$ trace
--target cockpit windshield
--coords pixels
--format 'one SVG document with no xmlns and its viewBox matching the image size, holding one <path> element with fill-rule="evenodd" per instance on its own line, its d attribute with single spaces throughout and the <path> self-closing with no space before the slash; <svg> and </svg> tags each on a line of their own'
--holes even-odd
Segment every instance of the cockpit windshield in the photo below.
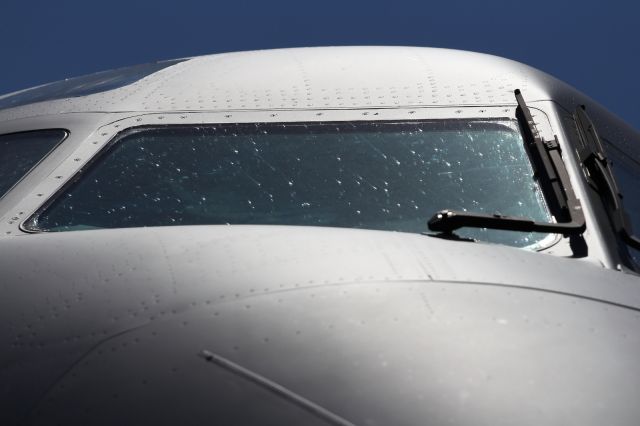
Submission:
<svg viewBox="0 0 640 426">
<path fill-rule="evenodd" d="M 134 129 L 121 135 L 53 201 L 26 225 L 32 230 L 59 231 L 98 228 L 210 224 L 264 224 L 344 227 L 421 233 L 427 230 L 426 222 L 434 212 L 446 208 L 465 211 L 525 217 L 548 223 L 550 216 L 532 172 L 517 122 L 509 119 L 496 120 L 448 120 L 375 122 L 218 124 L 198 126 L 172 126 Z M 547 235 L 467 228 L 458 231 L 460 236 L 522 247 L 541 241 Z"/>
</svg>

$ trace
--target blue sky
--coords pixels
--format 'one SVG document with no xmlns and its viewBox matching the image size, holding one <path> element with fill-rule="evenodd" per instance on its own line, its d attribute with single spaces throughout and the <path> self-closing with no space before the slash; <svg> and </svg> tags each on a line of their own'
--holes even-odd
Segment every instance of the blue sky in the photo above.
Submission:
<svg viewBox="0 0 640 426">
<path fill-rule="evenodd" d="M 160 0 L 152 2 L 112 0 L 108 2 L 48 1 L 33 0 L 28 2 L 4 2 L 0 19 L 0 54 L 3 64 L 0 81 L 0 94 L 43 83 L 102 70 L 158 60 L 229 51 L 285 47 L 331 45 L 404 45 L 455 48 L 495 54 L 526 63 L 554 75 L 578 88 L 610 109 L 635 127 L 640 130 L 640 110 L 636 99 L 640 94 L 639 16 L 640 4 L 634 2 L 556 1 L 410 1 L 288 0 L 170 1 Z"/>
</svg>

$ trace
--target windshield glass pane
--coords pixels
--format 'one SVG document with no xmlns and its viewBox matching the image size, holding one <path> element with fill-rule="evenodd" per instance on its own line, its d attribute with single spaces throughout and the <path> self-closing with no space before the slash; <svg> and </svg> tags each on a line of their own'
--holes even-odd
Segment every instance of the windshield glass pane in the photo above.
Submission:
<svg viewBox="0 0 640 426">
<path fill-rule="evenodd" d="M 549 221 L 549 215 L 538 191 L 516 121 L 438 120 L 434 121 L 263 124 L 160 128 L 139 130 L 122 137 L 73 185 L 30 224 L 37 229 L 55 231 L 97 228 L 206 224 L 265 224 L 326 226 L 389 230 L 419 233 L 427 230 L 426 222 L 435 211 L 445 208 L 528 217 L 540 221 Z M 526 246 L 542 239 L 544 235 L 464 228 L 459 235 L 518 246 Z"/>
<path fill-rule="evenodd" d="M 0 136 L 0 198 L 4 195 L 44 157 L 59 143 L 66 137 L 66 131 L 57 129 L 55 130 L 47 130 L 8 134 Z"/>
</svg>

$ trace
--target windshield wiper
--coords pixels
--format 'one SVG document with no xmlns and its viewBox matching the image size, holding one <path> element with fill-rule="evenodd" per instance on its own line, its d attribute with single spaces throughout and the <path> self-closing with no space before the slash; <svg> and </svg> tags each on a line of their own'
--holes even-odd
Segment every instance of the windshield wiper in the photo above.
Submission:
<svg viewBox="0 0 640 426">
<path fill-rule="evenodd" d="M 579 232 L 573 232 L 575 228 L 572 226 L 567 227 L 565 223 L 555 223 L 537 222 L 532 219 L 495 214 L 491 215 L 487 214 L 448 210 L 443 210 L 436 213 L 428 222 L 429 229 L 433 231 L 444 232 L 451 232 L 460 228 L 466 227 L 528 232 L 562 233 L 570 234 L 581 233 L 584 229 Z"/>
<path fill-rule="evenodd" d="M 581 144 L 577 151 L 580 163 L 587 181 L 600 195 L 614 230 L 626 244 L 636 249 L 640 249 L 640 239 L 633 235 L 629 217 L 623 206 L 622 195 L 617 186 L 610 163 L 604 154 L 604 148 L 594 126 L 586 112 L 585 107 L 581 106 L 576 109 L 574 116 Z"/>
<path fill-rule="evenodd" d="M 556 138 L 549 141 L 545 140 L 539 135 L 530 112 L 519 89 L 514 91 L 518 105 L 516 109 L 516 116 L 524 135 L 524 145 L 532 165 L 535 179 L 539 182 L 551 211 L 558 222 L 538 222 L 525 218 L 448 210 L 440 211 L 433 215 L 428 222 L 429 229 L 433 231 L 448 233 L 463 227 L 484 228 L 503 230 L 530 232 L 559 233 L 566 236 L 582 234 L 586 228 L 584 216 L 580 202 L 576 197 L 570 183 L 566 168 L 562 160 L 560 147 Z"/>
</svg>

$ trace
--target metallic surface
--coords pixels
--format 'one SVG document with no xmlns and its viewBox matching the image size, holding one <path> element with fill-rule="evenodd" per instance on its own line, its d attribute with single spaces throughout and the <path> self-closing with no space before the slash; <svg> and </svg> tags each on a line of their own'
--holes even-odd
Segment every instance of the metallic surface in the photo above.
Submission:
<svg viewBox="0 0 640 426">
<path fill-rule="evenodd" d="M 163 69 L 129 85 L 99 93 L 0 110 L 0 133 L 52 128 L 68 128 L 70 137 L 0 201 L 0 424 L 287 424 L 636 425 L 640 416 L 640 370 L 636 359 L 640 349 L 640 280 L 625 263 L 598 196 L 585 182 L 573 152 L 576 137 L 569 115 L 578 104 L 585 104 L 602 136 L 626 146 L 633 157 L 640 151 L 638 134 L 587 97 L 548 75 L 513 61 L 475 53 L 423 48 L 347 47 L 244 52 L 194 58 Z M 396 119 L 515 117 L 514 88 L 522 90 L 543 138 L 558 136 L 573 187 L 585 210 L 587 255 L 577 259 L 567 237 L 542 252 L 390 232 L 307 227 L 261 226 L 195 226 L 28 234 L 20 226 L 119 133 L 129 128 L 148 125 Z"/>
<path fill-rule="evenodd" d="M 556 258 L 507 247 L 455 242 L 401 233 L 292 227 L 216 226 L 75 232 L 10 239 L 1 248 L 0 260 L 4 276 L 2 310 L 2 340 L 11 346 L 2 355 L 2 383 L 12 383 L 11 391 L 1 396 L 24 415 L 37 407 L 30 421 L 114 424 L 129 420 L 132 403 L 150 423 L 168 424 L 180 420 L 175 405 L 216 417 L 217 405 L 207 406 L 202 400 L 227 401 L 230 382 L 246 384 L 243 378 L 221 379 L 226 373 L 202 361 L 201 350 L 210 350 L 291 390 L 356 424 L 420 424 L 420 419 L 433 418 L 438 425 L 451 417 L 458 424 L 598 424 L 607 419 L 635 419 L 640 413 L 634 401 L 640 389 L 636 355 L 640 347 L 640 288 L 636 278 L 588 265 L 575 269 L 575 260 Z M 242 408 L 222 412 L 231 421 L 243 422 Z M 30 268 L 14 268 L 18 262 Z"/>
</svg>

